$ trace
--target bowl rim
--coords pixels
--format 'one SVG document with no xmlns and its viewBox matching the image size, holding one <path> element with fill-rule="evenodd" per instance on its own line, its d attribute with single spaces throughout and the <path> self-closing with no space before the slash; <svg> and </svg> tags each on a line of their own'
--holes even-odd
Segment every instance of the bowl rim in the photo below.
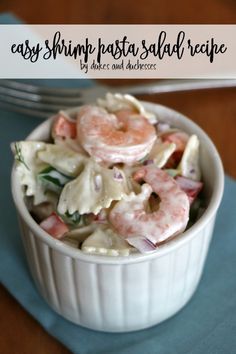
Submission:
<svg viewBox="0 0 236 354">
<path fill-rule="evenodd" d="M 203 229 L 216 214 L 223 195 L 224 185 L 224 172 L 222 163 L 218 152 L 212 141 L 202 128 L 201 128 L 189 118 L 175 110 L 159 104 L 141 101 L 148 110 L 153 111 L 161 110 L 170 115 L 175 116 L 175 120 L 179 119 L 185 124 L 201 138 L 203 138 L 209 152 L 212 156 L 217 169 L 217 173 L 214 180 L 215 185 L 208 207 L 200 218 L 190 228 L 168 242 L 155 251 L 147 254 L 135 253 L 128 256 L 119 256 L 113 257 L 105 255 L 89 254 L 83 252 L 79 249 L 77 249 L 65 244 L 61 241 L 49 236 L 37 223 L 30 214 L 25 204 L 21 187 L 16 175 L 16 163 L 13 164 L 11 176 L 11 186 L 12 194 L 16 209 L 33 234 L 50 247 L 69 257 L 90 263 L 117 265 L 118 264 L 129 264 L 142 262 L 161 257 L 168 253 L 172 252 L 191 240 L 197 235 L 199 231 Z M 50 117 L 38 126 L 27 136 L 26 140 L 30 140 L 37 132 L 50 125 L 54 117 Z M 79 108 L 77 107 L 67 111 L 72 112 Z"/>
</svg>

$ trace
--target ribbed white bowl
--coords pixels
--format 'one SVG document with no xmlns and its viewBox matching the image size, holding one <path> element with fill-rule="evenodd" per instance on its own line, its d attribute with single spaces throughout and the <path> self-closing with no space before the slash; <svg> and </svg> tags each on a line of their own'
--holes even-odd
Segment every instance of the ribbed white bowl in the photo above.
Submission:
<svg viewBox="0 0 236 354">
<path fill-rule="evenodd" d="M 183 307 L 191 297 L 197 286 L 201 276 L 213 230 L 216 213 L 222 197 L 224 180 L 222 165 L 218 154 L 212 142 L 200 128 L 182 115 L 168 108 L 156 104 L 144 103 L 148 110 L 157 113 L 161 120 L 169 121 L 173 126 L 179 127 L 188 132 L 197 134 L 201 142 L 201 164 L 208 206 L 205 212 L 198 222 L 187 231 L 159 249 L 156 253 L 145 255 L 134 255 L 127 257 L 111 257 L 87 255 L 50 237 L 37 225 L 28 212 L 23 200 L 23 194 L 13 166 L 12 177 L 12 191 L 16 207 L 18 211 L 22 237 L 31 273 L 40 292 L 53 309 L 66 318 L 76 323 L 89 328 L 102 331 L 121 332 L 143 329 L 159 323 L 173 315 Z M 44 140 L 48 138 L 51 119 L 39 126 L 28 138 L 32 140 Z"/>
</svg>

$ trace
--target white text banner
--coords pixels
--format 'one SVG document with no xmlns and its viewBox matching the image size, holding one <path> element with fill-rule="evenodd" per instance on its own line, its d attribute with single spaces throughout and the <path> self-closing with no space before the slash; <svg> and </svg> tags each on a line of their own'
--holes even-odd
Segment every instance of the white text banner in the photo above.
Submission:
<svg viewBox="0 0 236 354">
<path fill-rule="evenodd" d="M 0 78 L 128 78 L 132 79 L 141 78 L 236 78 L 236 25 L 0 25 Z"/>
</svg>

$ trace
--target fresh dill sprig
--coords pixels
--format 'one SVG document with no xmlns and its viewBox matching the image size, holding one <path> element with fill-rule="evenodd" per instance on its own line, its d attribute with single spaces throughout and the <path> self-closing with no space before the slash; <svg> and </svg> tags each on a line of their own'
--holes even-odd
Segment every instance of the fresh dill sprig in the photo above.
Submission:
<svg viewBox="0 0 236 354">
<path fill-rule="evenodd" d="M 30 170 L 30 169 L 26 163 L 23 157 L 20 145 L 21 144 L 16 142 L 14 145 L 15 147 L 15 160 L 16 160 L 21 163 L 29 170 Z"/>
</svg>

